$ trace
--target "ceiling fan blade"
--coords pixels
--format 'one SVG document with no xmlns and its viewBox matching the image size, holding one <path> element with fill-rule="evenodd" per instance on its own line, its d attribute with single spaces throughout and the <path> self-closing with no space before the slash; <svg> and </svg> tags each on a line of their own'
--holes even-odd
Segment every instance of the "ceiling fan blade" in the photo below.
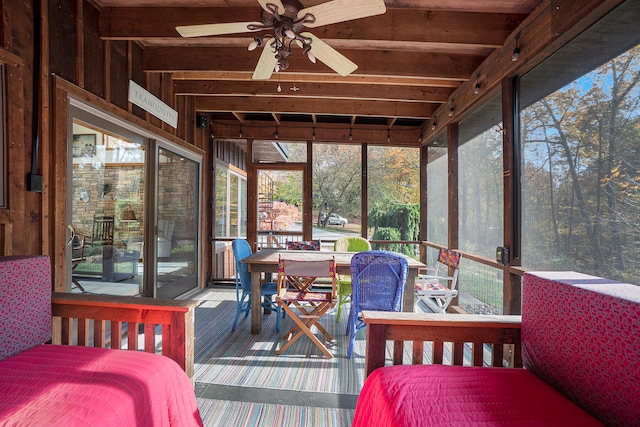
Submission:
<svg viewBox="0 0 640 427">
<path fill-rule="evenodd" d="M 276 5 L 278 8 L 278 13 L 282 15 L 285 11 L 285 8 L 281 1 L 282 0 L 257 0 L 265 11 L 270 12 L 272 11 L 266 7 L 268 6 L 265 6 L 270 3 Z"/>
<path fill-rule="evenodd" d="M 383 14 L 387 11 L 384 0 L 333 0 L 328 2 L 323 3 L 300 10 L 298 14 L 298 19 L 304 17 L 306 13 L 310 13 L 316 17 L 315 23 L 305 24 L 306 27 L 313 28 L 321 26 Z"/>
<path fill-rule="evenodd" d="M 176 27 L 176 31 L 183 37 L 193 37 L 210 36 L 230 34 L 249 32 L 252 32 L 256 30 L 250 30 L 246 27 L 251 24 L 256 25 L 262 25 L 258 22 L 236 22 L 234 23 L 204 24 L 200 25 L 180 26 Z"/>
<path fill-rule="evenodd" d="M 356 70 L 358 66 L 350 60 L 333 48 L 312 34 L 304 31 L 301 35 L 312 39 L 311 48 L 311 53 L 319 60 L 335 71 L 337 73 L 342 76 L 346 76 Z"/>
<path fill-rule="evenodd" d="M 269 43 L 265 43 L 260 57 L 253 74 L 252 79 L 255 80 L 269 80 L 273 74 L 277 61 L 275 54 L 272 50 Z"/>
</svg>

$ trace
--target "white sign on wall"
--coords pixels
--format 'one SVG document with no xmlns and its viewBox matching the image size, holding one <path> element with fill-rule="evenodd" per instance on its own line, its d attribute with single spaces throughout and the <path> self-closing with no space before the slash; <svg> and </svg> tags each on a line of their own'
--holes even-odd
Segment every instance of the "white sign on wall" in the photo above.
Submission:
<svg viewBox="0 0 640 427">
<path fill-rule="evenodd" d="M 178 112 L 170 107 L 162 101 L 133 81 L 129 80 L 129 92 L 128 97 L 129 101 L 143 109 L 171 126 L 177 128 Z"/>
</svg>

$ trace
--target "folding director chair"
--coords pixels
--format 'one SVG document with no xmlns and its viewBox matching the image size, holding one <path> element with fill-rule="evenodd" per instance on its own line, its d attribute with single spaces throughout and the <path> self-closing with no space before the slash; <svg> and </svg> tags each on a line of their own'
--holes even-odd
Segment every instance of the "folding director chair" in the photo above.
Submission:
<svg viewBox="0 0 640 427">
<path fill-rule="evenodd" d="M 336 266 L 334 257 L 324 260 L 305 261 L 284 259 L 280 256 L 278 274 L 278 294 L 275 301 L 293 320 L 295 324 L 293 328 L 285 334 L 285 344 L 277 351 L 278 355 L 282 354 L 295 342 L 305 335 L 319 348 L 326 357 L 333 358 L 324 343 L 313 332 L 311 328 L 315 327 L 324 337 L 325 342 L 334 340 L 330 333 L 318 322 L 327 312 L 330 308 L 334 307 L 336 299 Z M 330 288 L 314 290 L 312 287 L 316 279 L 330 279 L 331 284 Z"/>
<path fill-rule="evenodd" d="M 459 294 L 456 288 L 459 270 L 459 266 L 462 255 L 460 252 L 446 248 L 440 248 L 435 268 L 429 268 L 434 274 L 422 275 L 418 275 L 416 279 L 415 290 L 417 298 L 427 304 L 427 306 L 436 312 L 445 313 L 452 300 Z"/>
</svg>

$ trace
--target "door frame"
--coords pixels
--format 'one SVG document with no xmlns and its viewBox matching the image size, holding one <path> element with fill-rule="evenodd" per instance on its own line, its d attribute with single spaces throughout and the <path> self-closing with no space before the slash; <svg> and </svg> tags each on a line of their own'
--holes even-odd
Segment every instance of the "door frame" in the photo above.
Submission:
<svg viewBox="0 0 640 427">
<path fill-rule="evenodd" d="M 52 131 L 53 141 L 51 155 L 51 159 L 58 159 L 56 167 L 43 172 L 50 174 L 51 181 L 43 187 L 43 193 L 53 192 L 54 196 L 51 208 L 46 210 L 49 214 L 48 231 L 50 235 L 50 254 L 52 261 L 53 291 L 70 292 L 71 278 L 67 266 L 70 262 L 66 243 L 70 236 L 67 227 L 70 213 L 68 209 L 69 164 L 67 160 L 70 156 L 68 144 L 70 105 L 77 106 L 107 120 L 112 121 L 146 138 L 170 143 L 204 159 L 205 151 L 181 139 L 170 133 L 150 124 L 148 121 L 119 108 L 57 76 L 53 76 L 54 92 L 53 98 Z M 204 288 L 205 284 L 204 279 L 206 275 L 201 261 L 198 266 L 198 288 Z M 199 211 L 198 245 L 203 241 L 203 213 Z M 203 171 L 200 167 L 200 189 L 198 197 L 201 206 L 203 206 L 202 183 Z M 149 173 L 148 167 L 145 173 Z"/>
</svg>

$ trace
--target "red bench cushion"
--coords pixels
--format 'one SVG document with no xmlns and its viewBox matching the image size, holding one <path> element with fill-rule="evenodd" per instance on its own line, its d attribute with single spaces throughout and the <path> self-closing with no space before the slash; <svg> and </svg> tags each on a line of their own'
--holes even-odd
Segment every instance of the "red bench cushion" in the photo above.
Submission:
<svg viewBox="0 0 640 427">
<path fill-rule="evenodd" d="M 600 422 L 593 418 L 550 386 L 525 369 L 430 365 L 403 366 L 391 366 L 375 370 L 366 380 L 357 403 L 353 427 L 386 426 L 390 427 L 431 426 L 492 425 L 521 427 L 526 426 L 603 426 Z"/>
<path fill-rule="evenodd" d="M 40 345 L 0 362 L 0 425 L 43 426 L 176 426 L 185 427 L 202 425 L 191 381 L 177 363 L 164 356 L 136 351 L 55 345 Z"/>
<path fill-rule="evenodd" d="M 640 420 L 640 287 L 575 272 L 537 272 L 525 274 L 523 286 L 522 327 L 522 353 L 524 366 L 608 425 L 613 426 L 629 425 L 630 420 Z"/>
</svg>

